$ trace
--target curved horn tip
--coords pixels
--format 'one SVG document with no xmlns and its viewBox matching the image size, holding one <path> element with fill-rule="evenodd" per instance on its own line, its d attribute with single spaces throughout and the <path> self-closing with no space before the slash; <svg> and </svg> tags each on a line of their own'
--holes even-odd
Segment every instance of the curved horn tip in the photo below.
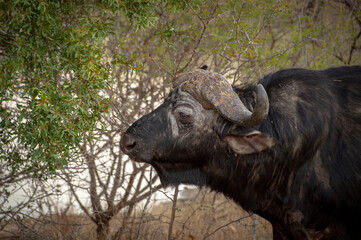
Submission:
<svg viewBox="0 0 361 240">
<path fill-rule="evenodd" d="M 267 118 L 269 110 L 269 101 L 267 93 L 263 85 L 259 84 L 258 84 L 256 88 L 257 88 L 256 104 L 253 112 L 249 119 L 246 119 L 243 123 L 242 121 L 241 125 L 246 126 L 255 126 L 260 124 Z"/>
<path fill-rule="evenodd" d="M 262 109 L 259 110 L 265 110 L 261 112 L 266 116 L 268 115 L 269 107 L 269 102 L 268 95 L 263 85 L 262 84 L 258 84 L 257 87 L 257 97 L 256 108 L 257 106 Z"/>
</svg>

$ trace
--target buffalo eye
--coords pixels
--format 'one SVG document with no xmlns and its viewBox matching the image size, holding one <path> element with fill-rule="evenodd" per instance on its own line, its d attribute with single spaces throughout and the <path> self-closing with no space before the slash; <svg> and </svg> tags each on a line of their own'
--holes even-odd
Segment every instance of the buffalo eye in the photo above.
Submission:
<svg viewBox="0 0 361 240">
<path fill-rule="evenodd" d="M 179 112 L 178 115 L 179 120 L 183 123 L 189 122 L 187 121 L 190 119 L 190 115 L 186 114 L 182 112 Z"/>
</svg>

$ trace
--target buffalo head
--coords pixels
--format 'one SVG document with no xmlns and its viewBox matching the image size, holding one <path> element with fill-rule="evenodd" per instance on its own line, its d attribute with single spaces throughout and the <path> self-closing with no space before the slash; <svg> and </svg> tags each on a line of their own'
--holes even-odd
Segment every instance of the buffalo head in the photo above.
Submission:
<svg viewBox="0 0 361 240">
<path fill-rule="evenodd" d="M 138 120 L 128 128 L 122 138 L 121 143 L 122 150 L 134 160 L 151 164 L 156 170 L 164 186 L 185 183 L 199 185 L 207 185 L 210 180 L 207 172 L 214 161 L 222 161 L 227 158 L 237 158 L 262 151 L 273 146 L 275 142 L 271 137 L 259 131 L 259 126 L 267 117 L 269 105 L 267 94 L 262 85 L 253 86 L 249 92 L 248 96 L 243 96 L 244 104 L 225 78 L 219 74 L 201 69 L 183 74 L 176 79 L 171 92 L 164 102 L 156 109 Z"/>
</svg>

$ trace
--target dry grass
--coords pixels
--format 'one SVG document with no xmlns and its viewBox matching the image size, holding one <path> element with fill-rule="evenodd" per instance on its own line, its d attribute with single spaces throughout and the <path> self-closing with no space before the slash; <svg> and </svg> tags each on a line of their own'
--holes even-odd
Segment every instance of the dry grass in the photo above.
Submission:
<svg viewBox="0 0 361 240">
<path fill-rule="evenodd" d="M 223 195 L 203 190 L 198 193 L 196 197 L 190 200 L 178 200 L 171 239 L 176 240 L 214 240 L 225 239 L 229 240 L 236 239 L 256 239 L 272 239 L 271 234 L 271 227 L 269 223 L 259 217 L 254 222 L 255 216 L 246 212 L 230 200 L 223 197 Z M 51 216 L 44 216 L 40 218 L 32 218 L 28 217 L 14 220 L 7 225 L 0 233 L 0 239 L 55 239 L 59 240 L 88 239 L 96 239 L 96 226 L 86 215 L 66 213 L 68 214 L 55 214 Z M 153 205 L 142 218 L 142 211 L 139 209 L 133 211 L 128 215 L 124 212 L 120 213 L 111 221 L 108 239 L 134 239 L 155 240 L 168 239 L 168 232 L 172 209 L 172 202 L 168 201 Z"/>
<path fill-rule="evenodd" d="M 271 239 L 271 234 L 272 230 L 270 224 L 266 221 L 257 216 L 251 214 L 245 211 L 233 202 L 219 194 L 213 192 L 201 191 L 195 199 L 190 201 L 186 201 L 182 200 L 178 201 L 176 212 L 176 216 L 173 229 L 172 239 L 210 239 L 218 240 L 221 239 L 253 239 L 254 229 L 256 235 L 256 239 Z M 144 239 L 167 239 L 168 229 L 172 207 L 172 202 L 168 202 L 153 208 L 149 215 L 154 220 L 152 225 L 144 226 Z M 256 217 L 256 222 L 253 221 Z"/>
<path fill-rule="evenodd" d="M 56 214 L 49 216 L 44 216 L 36 218 L 28 216 L 26 217 L 20 217 L 9 222 L 1 232 L 0 230 L 0 239 L 36 239 L 56 239 L 60 240 L 73 239 L 96 239 L 95 224 L 91 222 L 89 218 L 81 214 L 75 214 L 69 213 L 65 215 L 61 214 Z"/>
</svg>

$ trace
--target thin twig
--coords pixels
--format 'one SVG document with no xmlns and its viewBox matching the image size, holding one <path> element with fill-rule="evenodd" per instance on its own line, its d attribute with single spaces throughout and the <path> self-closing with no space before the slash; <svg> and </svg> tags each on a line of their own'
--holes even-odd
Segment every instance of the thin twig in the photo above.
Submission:
<svg viewBox="0 0 361 240">
<path fill-rule="evenodd" d="M 178 186 L 176 186 L 174 190 L 174 194 L 172 208 L 171 217 L 169 225 L 168 234 L 168 240 L 172 240 L 172 236 L 173 224 L 174 224 L 176 208 L 178 196 L 179 190 Z"/>
<path fill-rule="evenodd" d="M 214 14 L 215 14 L 218 7 L 218 3 L 217 3 L 214 8 L 207 21 L 204 21 L 199 15 L 192 7 L 193 6 L 188 5 L 195 13 L 197 17 L 202 23 L 203 26 L 201 34 L 195 46 L 191 55 L 191 56 L 186 64 L 180 69 L 176 71 L 176 75 L 179 73 L 183 72 L 189 65 L 192 62 L 198 48 L 204 36 L 207 29 L 208 25 L 213 18 L 214 18 Z"/>
<path fill-rule="evenodd" d="M 152 193 L 152 182 L 150 179 L 149 183 L 149 190 L 150 188 L 149 192 L 150 194 L 148 196 L 147 200 L 143 209 L 141 218 L 139 224 L 138 228 L 137 237 L 136 239 L 139 240 L 141 235 L 140 232 L 141 232 L 141 228 L 144 217 L 145 216 L 147 207 L 150 202 L 150 200 Z M 151 180 L 152 178 L 152 170 L 154 169 L 151 169 L 150 172 L 150 178 Z"/>
<path fill-rule="evenodd" d="M 355 39 L 354 37 L 353 42 L 350 49 L 349 57 L 347 63 L 349 65 L 351 64 L 353 53 L 356 48 L 356 44 L 358 40 L 361 36 L 361 29 L 357 36 L 355 36 Z"/>
<path fill-rule="evenodd" d="M 231 221 L 226 224 L 223 225 L 219 227 L 209 234 L 205 236 L 202 240 L 204 240 L 208 238 L 214 234 L 218 231 L 225 227 L 226 227 L 236 222 L 238 222 L 251 216 L 252 215 L 249 215 L 242 217 L 238 219 Z"/>
</svg>

